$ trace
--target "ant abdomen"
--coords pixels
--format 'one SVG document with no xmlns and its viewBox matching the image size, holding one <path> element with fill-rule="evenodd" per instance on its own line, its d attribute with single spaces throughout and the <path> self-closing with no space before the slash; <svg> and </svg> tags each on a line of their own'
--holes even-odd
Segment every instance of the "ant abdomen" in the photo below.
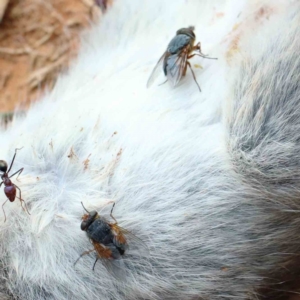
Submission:
<svg viewBox="0 0 300 300">
<path fill-rule="evenodd" d="M 16 196 L 16 189 L 14 185 L 9 185 L 11 186 L 5 186 L 4 190 L 5 194 L 11 203 L 12 202 L 15 200 Z"/>
</svg>

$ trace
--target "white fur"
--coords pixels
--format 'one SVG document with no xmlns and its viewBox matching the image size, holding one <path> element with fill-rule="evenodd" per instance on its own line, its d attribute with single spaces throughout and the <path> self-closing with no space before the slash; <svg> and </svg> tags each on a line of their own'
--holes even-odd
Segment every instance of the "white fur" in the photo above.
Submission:
<svg viewBox="0 0 300 300">
<path fill-rule="evenodd" d="M 16 117 L 11 127 L 2 131 L 0 157 L 10 162 L 16 147 L 24 147 L 17 155 L 13 170 L 24 167 L 24 171 L 15 183 L 22 189 L 22 194 L 31 212 L 30 216 L 22 211 L 19 200 L 5 205 L 7 221 L 1 224 L 0 239 L 3 286 L 3 297 L 27 299 L 199 299 L 256 299 L 263 293 L 268 298 L 270 289 L 288 289 L 277 285 L 289 272 L 282 267 L 297 254 L 299 228 L 299 195 L 298 172 L 299 96 L 291 92 L 291 84 L 297 90 L 299 79 L 299 53 L 298 6 L 292 1 L 220 1 L 206 1 L 116 0 L 101 22 L 84 36 L 81 53 L 69 72 L 61 77 L 53 90 L 30 109 L 25 117 Z M 131 254 L 125 261 L 127 280 L 116 280 L 100 261 L 92 272 L 95 255 L 84 256 L 74 268 L 73 263 L 82 252 L 92 247 L 85 233 L 79 229 L 83 212 L 81 200 L 89 210 L 95 210 L 108 217 L 112 201 L 116 202 L 114 213 L 119 225 L 129 230 L 147 244 L 149 252 Z M 195 25 L 197 41 L 201 41 L 203 54 L 218 57 L 218 61 L 193 58 L 192 65 L 201 64 L 203 69 L 193 68 L 202 90 L 200 94 L 190 71 L 175 90 L 168 84 L 145 89 L 148 76 L 178 28 Z M 267 17 L 260 9 L 270 9 Z M 290 119 L 290 111 L 295 112 L 295 118 Z M 1 193 L 0 198 L 4 203 L 5 195 Z M 284 63 L 296 60 L 287 67 Z"/>
</svg>

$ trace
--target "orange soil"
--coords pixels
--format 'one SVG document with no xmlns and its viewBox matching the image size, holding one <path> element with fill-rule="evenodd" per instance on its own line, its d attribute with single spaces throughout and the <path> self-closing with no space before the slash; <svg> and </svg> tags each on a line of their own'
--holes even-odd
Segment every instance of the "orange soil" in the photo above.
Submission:
<svg viewBox="0 0 300 300">
<path fill-rule="evenodd" d="M 101 8 L 93 0 L 10 0 L 7 7 L 0 26 L 0 113 L 13 111 L 16 106 L 20 106 L 26 108 L 30 102 L 38 97 L 46 87 L 50 89 L 54 84 L 58 74 L 67 67 L 70 61 L 76 54 L 79 42 L 79 35 L 82 29 L 86 28 L 101 15 Z"/>
</svg>

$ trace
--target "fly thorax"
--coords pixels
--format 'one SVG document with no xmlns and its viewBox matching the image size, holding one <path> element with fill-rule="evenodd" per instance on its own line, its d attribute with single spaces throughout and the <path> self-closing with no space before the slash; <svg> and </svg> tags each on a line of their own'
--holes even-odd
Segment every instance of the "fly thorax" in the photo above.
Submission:
<svg viewBox="0 0 300 300">
<path fill-rule="evenodd" d="M 179 54 L 186 46 L 190 44 L 193 39 L 189 36 L 185 34 L 180 34 L 176 36 L 175 36 L 170 42 L 167 48 L 167 51 L 171 54 Z"/>
</svg>

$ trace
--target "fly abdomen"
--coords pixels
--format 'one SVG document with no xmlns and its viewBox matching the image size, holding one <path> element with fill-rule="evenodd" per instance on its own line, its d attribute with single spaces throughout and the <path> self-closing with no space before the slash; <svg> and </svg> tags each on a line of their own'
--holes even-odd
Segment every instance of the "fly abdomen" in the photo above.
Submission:
<svg viewBox="0 0 300 300">
<path fill-rule="evenodd" d="M 113 244 L 110 244 L 105 247 L 108 247 L 111 251 L 111 256 L 113 259 L 117 259 L 121 258 L 121 257 L 124 253 L 126 251 L 121 251 L 123 250 L 119 251 L 121 250 Z"/>
</svg>

